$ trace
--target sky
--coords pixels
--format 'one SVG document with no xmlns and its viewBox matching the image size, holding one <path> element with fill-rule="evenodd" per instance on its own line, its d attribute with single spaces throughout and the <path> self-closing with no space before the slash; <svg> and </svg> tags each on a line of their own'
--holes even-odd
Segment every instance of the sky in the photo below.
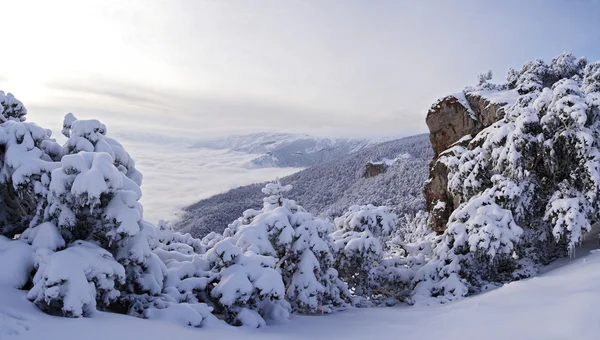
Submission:
<svg viewBox="0 0 600 340">
<path fill-rule="evenodd" d="M 355 137 L 410 135 L 427 131 L 424 120 L 428 107 L 438 98 L 474 83 L 478 73 L 491 69 L 497 82 L 502 82 L 508 67 L 518 67 L 532 58 L 550 59 L 565 50 L 596 60 L 600 59 L 600 2 L 592 0 L 464 1 L 360 1 L 348 0 L 304 1 L 250 0 L 228 1 L 109 1 L 36 1 L 2 1 L 3 18 L 0 22 L 3 40 L 0 56 L 0 89 L 11 92 L 28 106 L 30 119 L 59 129 L 65 112 L 74 112 L 78 117 L 99 119 L 108 125 L 109 131 L 183 137 L 194 139 L 258 131 L 308 133 L 322 136 Z"/>
</svg>

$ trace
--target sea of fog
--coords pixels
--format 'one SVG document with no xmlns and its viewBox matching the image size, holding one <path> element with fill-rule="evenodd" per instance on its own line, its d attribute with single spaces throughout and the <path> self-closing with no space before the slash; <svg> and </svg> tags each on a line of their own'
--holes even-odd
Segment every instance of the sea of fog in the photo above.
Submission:
<svg viewBox="0 0 600 340">
<path fill-rule="evenodd" d="M 291 174 L 302 169 L 298 168 L 252 168 L 247 165 L 256 155 L 225 150 L 217 150 L 191 147 L 193 142 L 185 140 L 180 141 L 175 139 L 139 137 L 131 138 L 119 135 L 118 139 L 135 160 L 137 168 L 143 173 L 144 177 L 142 186 L 143 196 L 141 201 L 144 207 L 144 216 L 146 220 L 155 223 L 161 219 L 170 220 L 175 219 L 182 208 L 197 201 L 242 185 L 271 180 Z M 257 202 L 257 207 L 261 206 L 262 202 Z"/>
</svg>

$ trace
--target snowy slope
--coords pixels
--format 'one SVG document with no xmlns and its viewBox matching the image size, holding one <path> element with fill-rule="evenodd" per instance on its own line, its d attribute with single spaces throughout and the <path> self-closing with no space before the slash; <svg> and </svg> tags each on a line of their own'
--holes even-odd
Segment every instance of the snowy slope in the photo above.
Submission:
<svg viewBox="0 0 600 340">
<path fill-rule="evenodd" d="M 424 134 L 378 144 L 341 157 L 332 161 L 314 166 L 281 179 L 284 184 L 292 184 L 294 188 L 288 196 L 313 213 L 328 218 L 341 215 L 345 209 L 354 204 L 388 205 L 401 214 L 405 212 L 412 213 L 425 208 L 422 193 L 423 184 L 427 177 L 429 163 L 433 155 L 428 136 Z M 183 232 L 189 232 L 196 236 L 203 236 L 212 231 L 222 232 L 225 227 L 239 216 L 248 208 L 261 208 L 263 195 L 260 190 L 265 184 L 253 184 L 234 189 L 197 202 L 185 208 L 180 218 L 176 223 L 175 228 Z M 385 173 L 369 178 L 363 178 L 365 166 L 369 162 L 390 164 Z"/>
<path fill-rule="evenodd" d="M 234 151 L 261 155 L 250 160 L 250 165 L 256 167 L 307 167 L 323 163 L 390 139 L 383 138 L 375 139 L 337 139 L 316 137 L 304 134 L 272 133 L 254 133 L 254 134 L 230 136 L 225 138 L 200 141 L 194 144 L 193 148 L 204 148 L 220 150 L 228 149 Z"/>
<path fill-rule="evenodd" d="M 581 257 L 571 260 L 539 277 L 511 283 L 492 291 L 446 305 L 357 309 L 351 309 L 331 315 L 315 316 L 294 316 L 290 321 L 257 329 L 237 328 L 223 324 L 215 324 L 202 329 L 194 329 L 163 322 L 143 320 L 128 316 L 98 312 L 92 318 L 68 319 L 46 315 L 25 299 L 25 292 L 0 285 L 0 340 L 78 339 L 99 340 L 128 338 L 134 335 L 135 339 L 155 340 L 203 337 L 217 339 L 339 339 L 433 339 L 456 340 L 472 339 L 505 340 L 542 340 L 563 339 L 596 340 L 600 331 L 597 312 L 600 300 L 600 251 L 579 250 Z"/>
</svg>

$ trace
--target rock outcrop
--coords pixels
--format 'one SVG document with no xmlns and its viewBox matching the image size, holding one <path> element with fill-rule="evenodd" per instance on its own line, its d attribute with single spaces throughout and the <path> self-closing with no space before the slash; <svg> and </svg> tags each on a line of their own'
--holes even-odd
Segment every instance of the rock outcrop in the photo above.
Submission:
<svg viewBox="0 0 600 340">
<path fill-rule="evenodd" d="M 365 167 L 365 169 L 363 175 L 364 178 L 369 178 L 374 177 L 386 172 L 387 166 L 386 164 L 380 163 L 376 163 L 368 162 Z"/>
<path fill-rule="evenodd" d="M 426 123 L 430 131 L 430 139 L 434 152 L 434 156 L 430 164 L 430 174 L 424 188 L 424 194 L 428 211 L 430 215 L 429 224 L 432 229 L 439 233 L 444 231 L 450 215 L 458 206 L 461 202 L 459 197 L 455 197 L 447 190 L 448 178 L 448 170 L 445 165 L 439 161 L 439 156 L 452 145 L 458 142 L 467 143 L 469 139 L 485 128 L 504 117 L 504 107 L 511 102 L 512 97 L 510 91 L 505 91 L 504 96 L 496 94 L 494 102 L 479 93 L 460 93 L 442 98 L 430 108 L 426 118 Z M 502 93 L 497 90 L 495 94 Z"/>
</svg>

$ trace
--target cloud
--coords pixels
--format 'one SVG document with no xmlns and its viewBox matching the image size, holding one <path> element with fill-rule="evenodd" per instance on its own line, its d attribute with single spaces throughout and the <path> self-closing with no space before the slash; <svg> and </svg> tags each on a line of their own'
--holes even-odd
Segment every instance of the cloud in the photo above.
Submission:
<svg viewBox="0 0 600 340">
<path fill-rule="evenodd" d="M 36 105 L 35 108 L 46 112 L 55 110 L 57 123 L 66 111 L 72 111 L 80 118 L 96 118 L 102 120 L 109 128 L 121 132 L 133 128 L 132 124 L 143 131 L 185 138 L 194 135 L 201 137 L 214 137 L 232 134 L 271 131 L 308 133 L 339 137 L 360 137 L 374 135 L 407 134 L 416 126 L 422 125 L 423 117 L 411 123 L 405 117 L 419 117 L 396 111 L 386 115 L 377 115 L 364 113 L 363 117 L 349 117 L 343 113 L 312 109 L 252 98 L 212 96 L 179 92 L 167 89 L 161 90 L 151 87 L 100 78 L 96 79 L 68 79 L 48 81 L 45 85 L 54 96 L 47 106 Z"/>
</svg>

